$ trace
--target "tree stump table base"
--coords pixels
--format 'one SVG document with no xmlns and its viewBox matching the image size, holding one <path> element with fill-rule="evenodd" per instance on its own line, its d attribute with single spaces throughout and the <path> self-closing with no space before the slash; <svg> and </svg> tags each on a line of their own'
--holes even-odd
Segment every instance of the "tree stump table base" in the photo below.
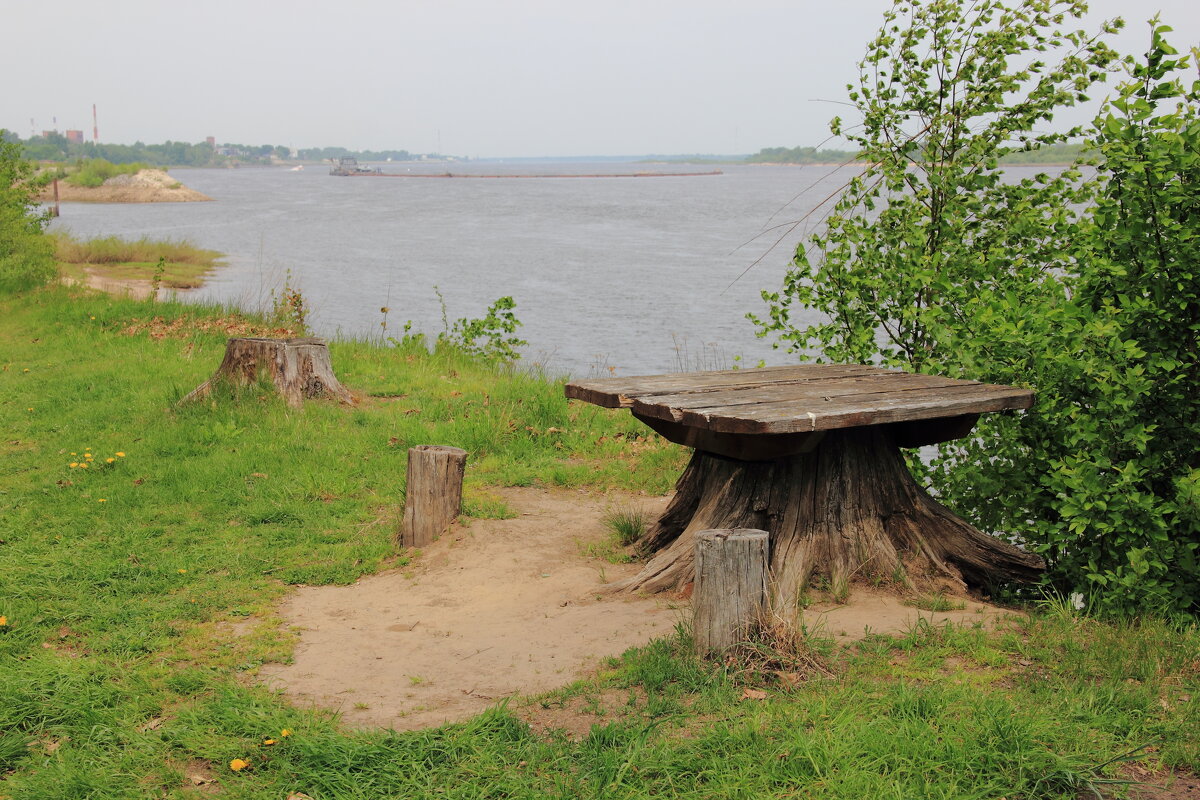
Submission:
<svg viewBox="0 0 1200 800">
<path fill-rule="evenodd" d="M 639 575 L 610 589 L 637 592 L 683 591 L 695 578 L 693 538 L 697 530 L 750 527 L 769 531 L 773 608 L 793 608 L 818 577 L 833 587 L 845 586 L 853 579 L 875 578 L 913 588 L 948 581 L 957 588 L 979 587 L 1005 580 L 1032 581 L 1039 576 L 1044 564 L 1039 557 L 982 532 L 938 504 L 911 478 L 899 449 L 882 427 L 830 431 L 813 451 L 771 461 L 741 461 L 696 450 L 664 514 L 636 545 L 651 558 Z"/>
<path fill-rule="evenodd" d="M 819 578 L 839 594 L 854 580 L 874 579 L 910 588 L 979 588 L 1002 581 L 1035 581 L 1045 566 L 1039 557 L 982 532 L 941 506 L 912 479 L 899 448 L 938 443 L 967 435 L 981 413 L 1028 408 L 1034 399 L 1029 389 L 894 371 L 866 365 L 800 365 L 796 366 L 578 381 L 566 384 L 566 396 L 611 408 L 624 407 L 668 440 L 696 448 L 665 513 L 637 544 L 649 561 L 636 577 L 610 588 L 638 592 L 683 591 L 695 578 L 693 536 L 707 529 L 760 529 L 770 532 L 771 606 L 782 613 L 795 607 Z"/>
</svg>

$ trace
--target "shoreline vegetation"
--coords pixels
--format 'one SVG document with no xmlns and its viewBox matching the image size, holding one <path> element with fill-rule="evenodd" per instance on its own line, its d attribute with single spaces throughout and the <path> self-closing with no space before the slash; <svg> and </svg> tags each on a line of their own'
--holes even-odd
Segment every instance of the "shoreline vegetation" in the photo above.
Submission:
<svg viewBox="0 0 1200 800">
<path fill-rule="evenodd" d="M 381 570 L 416 570 L 421 554 L 396 550 L 391 538 L 404 492 L 406 448 L 433 441 L 469 451 L 462 534 L 469 538 L 471 521 L 514 514 L 496 494 L 498 487 L 527 486 L 621 498 L 624 491 L 663 495 L 684 466 L 685 450 L 650 433 L 629 414 L 565 401 L 561 382 L 471 355 L 451 342 L 408 331 L 398 339 L 330 341 L 332 363 L 357 404 L 313 402 L 292 410 L 267 385 L 180 408 L 175 402 L 219 363 L 228 336 L 302 336 L 293 320 L 260 316 L 229 308 L 111 296 L 76 287 L 52 286 L 0 297 L 0 416 L 7 433 L 0 445 L 0 571 L 7 579 L 0 600 L 0 795 L 49 800 L 70 786 L 82 795 L 188 797 L 217 790 L 232 797 L 424 796 L 441 787 L 448 796 L 476 796 L 481 785 L 507 796 L 768 796 L 809 788 L 830 799 L 886 796 L 1073 797 L 1109 783 L 1186 784 L 1200 767 L 1200 631 L 1155 619 L 1099 622 L 1056 598 L 1014 614 L 997 626 L 919 624 L 894 636 L 871 633 L 847 646 L 833 629 L 761 635 L 724 663 L 701 662 L 692 657 L 686 630 L 608 659 L 595 676 L 537 697 L 515 697 L 464 723 L 411 732 L 347 727 L 335 710 L 293 704 L 256 678 L 265 665 L 289 662 L 298 637 L 277 614 L 278 603 L 304 585 L 345 585 Z M 637 558 L 615 538 L 611 559 Z M 923 609 L 954 598 L 912 598 Z"/>
<path fill-rule="evenodd" d="M 183 290 L 199 288 L 207 275 L 223 265 L 223 253 L 197 247 L 187 240 L 154 240 L 144 237 L 135 240 L 112 236 L 81 240 L 62 232 L 49 234 L 62 280 L 67 283 L 77 283 L 111 293 L 127 293 L 137 298 L 159 296 L 161 290 Z"/>
</svg>

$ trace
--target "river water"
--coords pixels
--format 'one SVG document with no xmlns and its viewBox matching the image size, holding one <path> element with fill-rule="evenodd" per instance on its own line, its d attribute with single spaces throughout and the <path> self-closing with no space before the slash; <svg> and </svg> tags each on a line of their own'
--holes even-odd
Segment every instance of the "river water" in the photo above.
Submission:
<svg viewBox="0 0 1200 800">
<path fill-rule="evenodd" d="M 722 174 L 683 177 L 439 178 L 332 177 L 325 167 L 311 166 L 298 173 L 282 168 L 171 171 L 185 184 L 216 199 L 211 203 L 131 204 L 66 204 L 53 226 L 83 237 L 110 235 L 180 239 L 227 254 L 226 265 L 190 296 L 264 308 L 288 275 L 312 307 L 311 327 L 322 336 L 379 337 L 382 306 L 389 306 L 388 333 L 397 335 L 405 320 L 431 335 L 443 329 L 442 310 L 434 286 L 441 291 L 449 318 L 480 317 L 495 298 L 510 294 L 516 301 L 525 362 L 539 364 L 555 375 L 628 375 L 732 366 L 736 355 L 745 363 L 787 363 L 791 358 L 756 337 L 745 313 L 765 311 L 759 290 L 778 288 L 795 246 L 809 227 L 769 229 L 804 217 L 853 174 L 854 168 L 721 166 Z M 473 163 L 463 164 L 386 165 L 387 172 L 530 175 L 705 171 L 709 167 L 610 163 Z"/>
</svg>

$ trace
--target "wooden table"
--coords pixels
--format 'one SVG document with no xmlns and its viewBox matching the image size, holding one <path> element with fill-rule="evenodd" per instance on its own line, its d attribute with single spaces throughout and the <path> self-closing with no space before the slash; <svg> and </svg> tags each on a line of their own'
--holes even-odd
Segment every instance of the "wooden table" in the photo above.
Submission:
<svg viewBox="0 0 1200 800">
<path fill-rule="evenodd" d="M 912 587 L 983 585 L 1001 580 L 1033 580 L 1044 567 L 1040 558 L 981 532 L 934 501 L 909 475 L 899 448 L 939 443 L 968 435 L 981 413 L 1029 408 L 1034 398 L 1030 390 L 854 365 L 799 365 L 753 369 L 575 381 L 566 385 L 566 396 L 610 408 L 624 407 L 667 439 L 696 449 L 665 513 L 639 543 L 650 562 L 625 588 L 640 591 L 682 590 L 693 580 L 692 541 L 697 530 L 725 528 L 756 528 L 769 531 L 775 603 L 799 600 L 816 577 L 837 588 L 856 578 L 875 578 Z"/>
</svg>

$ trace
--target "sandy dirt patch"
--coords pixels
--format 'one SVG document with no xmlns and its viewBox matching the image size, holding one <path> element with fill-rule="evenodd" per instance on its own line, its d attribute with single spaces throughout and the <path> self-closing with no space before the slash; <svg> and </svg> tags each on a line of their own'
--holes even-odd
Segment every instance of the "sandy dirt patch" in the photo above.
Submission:
<svg viewBox="0 0 1200 800">
<path fill-rule="evenodd" d="M 105 276 L 102 272 L 94 268 L 84 268 L 84 276 L 82 280 L 68 276 L 63 276 L 61 280 L 64 284 L 71 285 L 83 284 L 92 289 L 119 296 L 126 295 L 137 300 L 144 300 L 149 298 L 154 292 L 152 281 L 140 279 L 124 279 Z M 160 288 L 155 299 L 161 299 L 168 291 Z"/>
<path fill-rule="evenodd" d="M 127 203 L 212 201 L 211 197 L 183 186 L 175 177 L 162 170 L 146 169 L 132 175 L 118 175 L 109 179 L 100 187 L 80 187 L 71 185 L 64 180 L 58 180 L 58 199 L 63 202 Z M 54 202 L 54 191 L 52 186 L 48 186 L 37 196 L 41 202 Z"/>
<path fill-rule="evenodd" d="M 260 673 L 268 684 L 282 689 L 296 702 L 336 709 L 350 725 L 415 729 L 468 718 L 510 696 L 550 691 L 587 674 L 602 659 L 670 633 L 683 615 L 668 599 L 600 595 L 596 592 L 605 582 L 632 575 L 638 565 L 616 565 L 584 555 L 585 546 L 607 536 L 601 520 L 606 509 L 632 501 L 565 490 L 508 489 L 498 492 L 519 516 L 508 520 L 475 521 L 451 531 L 403 569 L 366 578 L 348 587 L 302 587 L 280 609 L 286 620 L 301 630 L 292 665 L 266 665 Z M 663 498 L 631 498 L 656 515 L 666 505 Z"/>
<path fill-rule="evenodd" d="M 898 596 L 894 593 L 863 586 L 855 586 L 845 603 L 817 603 L 806 608 L 802 615 L 803 624 L 815 635 L 830 638 L 838 642 L 851 642 L 860 640 L 871 634 L 903 635 L 913 631 L 923 624 L 940 627 L 948 624 L 963 627 L 978 625 L 990 630 L 1005 620 L 1019 616 L 1016 612 L 981 602 L 965 596 L 952 595 L 944 598 L 959 608 L 945 611 L 934 611 L 922 609 L 913 604 L 915 598 Z"/>
<path fill-rule="evenodd" d="M 675 597 L 648 598 L 601 594 L 603 583 L 631 576 L 639 565 L 616 565 L 585 555 L 586 546 L 607 537 L 601 517 L 612 507 L 636 504 L 655 516 L 665 507 L 666 499 L 527 488 L 498 490 L 518 518 L 476 521 L 452 531 L 402 569 L 365 578 L 349 587 L 301 587 L 280 607 L 281 615 L 301 634 L 292 665 L 266 664 L 260 677 L 299 704 L 338 710 L 346 724 L 410 730 L 468 718 L 507 698 L 540 694 L 592 674 L 600 660 L 668 634 L 691 614 L 686 600 Z M 845 604 L 816 604 L 805 610 L 803 621 L 809 630 L 841 642 L 855 641 L 868 633 L 903 634 L 923 623 L 993 626 L 1010 612 L 962 597 L 963 608 L 944 612 L 921 610 L 886 592 L 859 586 Z M 539 725 L 537 703 L 518 712 L 536 728 L 573 726 L 556 718 Z M 596 717 L 584 715 L 580 724 L 591 725 Z"/>
</svg>

